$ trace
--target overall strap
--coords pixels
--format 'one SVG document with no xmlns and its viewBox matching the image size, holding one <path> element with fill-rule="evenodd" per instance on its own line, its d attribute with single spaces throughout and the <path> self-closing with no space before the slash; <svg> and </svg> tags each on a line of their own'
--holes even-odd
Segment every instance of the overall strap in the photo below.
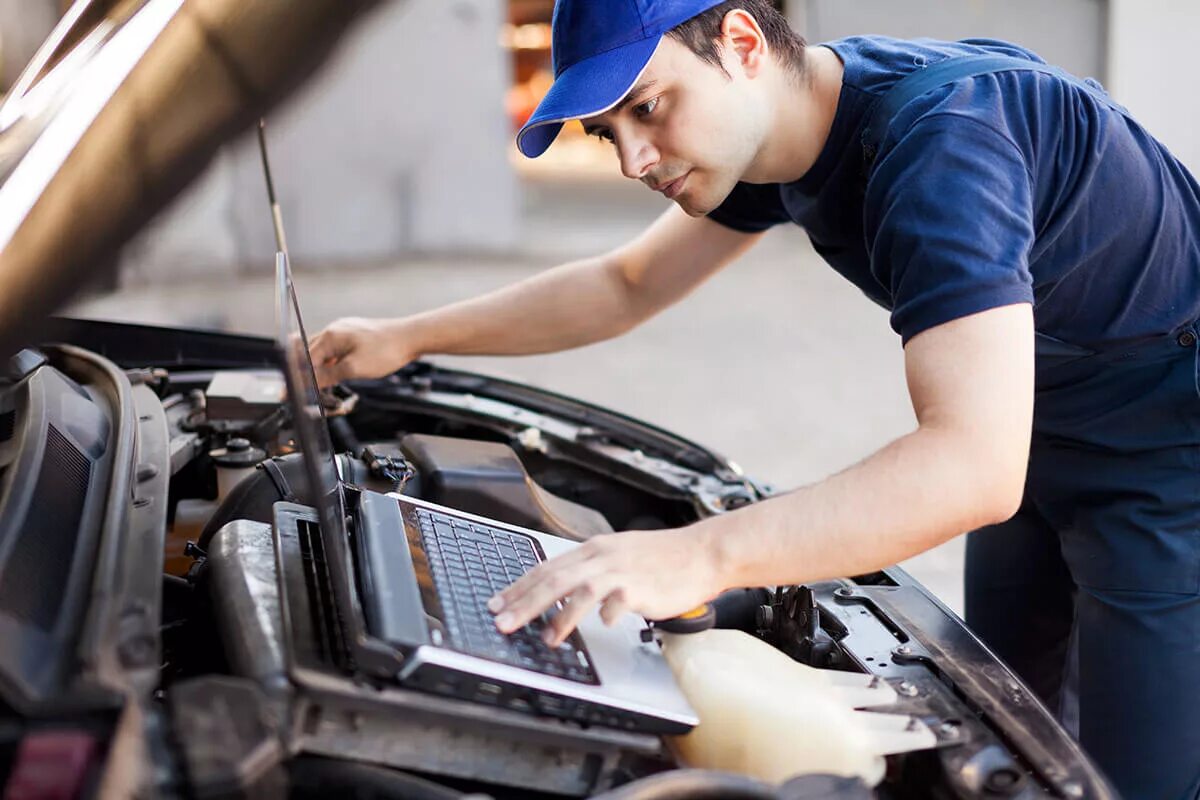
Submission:
<svg viewBox="0 0 1200 800">
<path fill-rule="evenodd" d="M 864 175 L 874 161 L 888 126 L 899 110 L 916 98 L 941 86 L 963 79 L 991 73 L 1019 70 L 1039 72 L 1054 76 L 1088 92 L 1105 105 L 1125 114 L 1126 110 L 1117 104 L 1093 81 L 1083 81 L 1057 67 L 1025 59 L 1000 55 L 966 55 L 951 57 L 929 66 L 922 67 L 901 79 L 877 101 L 869 111 L 862 135 Z"/>
</svg>

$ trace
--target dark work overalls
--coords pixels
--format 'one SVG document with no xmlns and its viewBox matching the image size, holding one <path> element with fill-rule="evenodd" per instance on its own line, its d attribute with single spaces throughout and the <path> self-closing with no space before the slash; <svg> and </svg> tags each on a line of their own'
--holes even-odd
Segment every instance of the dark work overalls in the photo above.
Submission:
<svg viewBox="0 0 1200 800">
<path fill-rule="evenodd" d="M 1034 420 L 1028 474 L 1022 508 L 1010 521 L 971 533 L 967 541 L 966 612 L 968 625 L 1027 681 L 1074 734 L 1126 798 L 1195 798 L 1200 796 L 1200 359 L 1196 321 L 1164 335 L 1095 352 L 1037 334 Z M 1099 88 L 1044 65 L 1003 57 L 973 56 L 948 59 L 904 78 L 876 105 L 863 138 L 869 160 L 888 121 L 910 99 L 954 80 L 997 71 L 1027 69 L 1052 73 L 1083 87 L 1124 114 Z"/>
</svg>

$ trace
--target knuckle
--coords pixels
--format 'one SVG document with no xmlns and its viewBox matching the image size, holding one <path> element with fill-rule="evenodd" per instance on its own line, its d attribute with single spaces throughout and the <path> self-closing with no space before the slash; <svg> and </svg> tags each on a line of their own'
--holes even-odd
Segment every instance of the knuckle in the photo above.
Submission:
<svg viewBox="0 0 1200 800">
<path fill-rule="evenodd" d="M 545 584 L 548 590 L 556 596 L 560 596 L 566 592 L 570 585 L 568 577 L 560 572 L 552 574 L 546 581 Z"/>
</svg>

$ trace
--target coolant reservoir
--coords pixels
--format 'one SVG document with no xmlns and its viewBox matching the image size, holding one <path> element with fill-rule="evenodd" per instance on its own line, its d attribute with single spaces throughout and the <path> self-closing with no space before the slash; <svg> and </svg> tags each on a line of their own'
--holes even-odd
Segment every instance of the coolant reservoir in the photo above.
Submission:
<svg viewBox="0 0 1200 800">
<path fill-rule="evenodd" d="M 735 772 L 776 784 L 798 775 L 819 773 L 858 777 L 871 786 L 878 785 L 885 773 L 884 755 L 933 747 L 937 736 L 923 724 L 911 716 L 860 710 L 885 707 L 897 701 L 893 688 L 875 676 L 818 669 L 798 663 L 758 638 L 737 630 L 713 629 L 691 634 L 662 634 L 664 653 L 681 688 L 702 721 L 690 734 L 672 740 L 679 757 L 690 766 Z"/>
</svg>

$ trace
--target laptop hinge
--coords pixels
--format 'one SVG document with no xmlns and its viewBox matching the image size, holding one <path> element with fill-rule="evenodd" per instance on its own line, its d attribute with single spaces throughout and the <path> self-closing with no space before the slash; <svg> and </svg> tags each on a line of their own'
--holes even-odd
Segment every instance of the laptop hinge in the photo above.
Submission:
<svg viewBox="0 0 1200 800">
<path fill-rule="evenodd" d="M 375 492 L 363 491 L 357 493 L 356 535 L 355 540 L 368 634 L 406 652 L 431 642 L 429 630 L 404 520 L 399 506 L 394 499 Z"/>
</svg>

